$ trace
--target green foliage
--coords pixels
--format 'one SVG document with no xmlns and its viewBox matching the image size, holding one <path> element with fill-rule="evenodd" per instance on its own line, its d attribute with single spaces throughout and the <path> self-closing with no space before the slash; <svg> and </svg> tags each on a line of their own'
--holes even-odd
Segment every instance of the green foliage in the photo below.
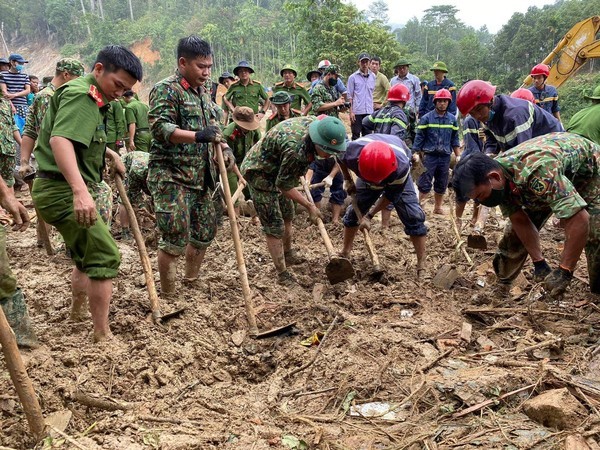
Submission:
<svg viewBox="0 0 600 450">
<path fill-rule="evenodd" d="M 590 101 L 585 99 L 585 95 L 591 95 L 594 88 L 600 84 L 600 73 L 594 74 L 584 74 L 580 75 L 567 81 L 561 86 L 559 94 L 561 110 L 561 119 L 566 128 L 571 117 L 578 111 L 591 105 Z"/>
</svg>

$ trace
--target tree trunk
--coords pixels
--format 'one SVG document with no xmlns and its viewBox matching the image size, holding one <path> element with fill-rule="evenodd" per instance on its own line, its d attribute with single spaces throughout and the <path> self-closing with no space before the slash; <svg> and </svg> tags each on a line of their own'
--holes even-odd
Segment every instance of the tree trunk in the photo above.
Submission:
<svg viewBox="0 0 600 450">
<path fill-rule="evenodd" d="M 132 0 L 128 0 L 129 9 L 130 13 L 130 17 L 131 21 L 134 21 L 134 18 L 132 4 Z"/>
<path fill-rule="evenodd" d="M 86 16 L 86 12 L 83 0 L 80 0 L 82 11 L 82 16 L 86 26 L 88 34 L 88 36 L 91 36 L 91 30 Z"/>
</svg>

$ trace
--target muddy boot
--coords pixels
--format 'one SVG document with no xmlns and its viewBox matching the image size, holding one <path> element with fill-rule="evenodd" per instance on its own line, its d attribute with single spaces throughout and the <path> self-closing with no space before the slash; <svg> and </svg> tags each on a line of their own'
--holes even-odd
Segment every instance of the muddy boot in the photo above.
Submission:
<svg viewBox="0 0 600 450">
<path fill-rule="evenodd" d="M 17 289 L 11 298 L 7 298 L 0 300 L 0 304 L 3 310 L 9 324 L 14 332 L 18 346 L 22 348 L 35 348 L 39 347 L 39 343 L 35 334 L 32 328 L 31 322 L 23 294 L 20 288 Z"/>
<path fill-rule="evenodd" d="M 121 241 L 125 242 L 129 242 L 133 240 L 133 237 L 130 229 L 128 228 L 122 228 L 121 235 Z"/>
<path fill-rule="evenodd" d="M 511 284 L 498 281 L 495 285 L 479 293 L 472 296 L 471 301 L 474 305 L 482 305 L 489 304 L 500 305 L 504 303 L 510 299 L 510 294 Z"/>
<path fill-rule="evenodd" d="M 294 250 L 284 251 L 284 256 L 286 265 L 290 266 L 293 265 L 298 265 L 306 262 L 306 259 L 298 255 L 296 251 Z"/>
<path fill-rule="evenodd" d="M 279 284 L 284 286 L 291 287 L 298 286 L 298 283 L 296 279 L 288 270 L 285 271 L 278 274 L 278 282 Z"/>
</svg>

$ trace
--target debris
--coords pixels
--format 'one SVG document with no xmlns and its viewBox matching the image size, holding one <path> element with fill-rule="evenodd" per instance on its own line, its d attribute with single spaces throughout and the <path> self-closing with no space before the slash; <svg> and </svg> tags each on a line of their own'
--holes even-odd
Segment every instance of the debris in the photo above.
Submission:
<svg viewBox="0 0 600 450">
<path fill-rule="evenodd" d="M 578 434 L 568 435 L 565 440 L 564 445 L 564 450 L 593 450 L 587 443 L 585 439 L 582 435 Z"/>
<path fill-rule="evenodd" d="M 245 339 L 247 334 L 246 330 L 239 330 L 233 333 L 232 332 L 231 339 L 232 343 L 236 346 L 241 346 Z"/>
<path fill-rule="evenodd" d="M 403 318 L 409 318 L 413 317 L 414 314 L 413 311 L 407 309 L 403 309 L 402 311 L 401 309 L 400 316 Z"/>
<path fill-rule="evenodd" d="M 496 348 L 497 348 L 496 344 L 491 340 L 485 336 L 479 336 L 476 341 L 480 346 L 482 351 L 483 352 L 487 352 L 491 351 Z"/>
<path fill-rule="evenodd" d="M 550 428 L 555 428 L 560 430 L 573 429 L 579 426 L 588 414 L 584 406 L 569 392 L 567 388 L 549 390 L 523 403 L 523 410 L 530 419 Z"/>
<path fill-rule="evenodd" d="M 354 405 L 350 407 L 350 415 L 364 417 L 386 420 L 404 420 L 407 414 L 406 412 L 403 416 L 398 410 L 400 406 L 397 405 L 392 405 L 388 403 L 380 402 L 372 402 L 359 405 Z"/>
<path fill-rule="evenodd" d="M 300 345 L 308 347 L 314 346 L 318 346 L 321 342 L 322 337 L 323 339 L 324 333 L 322 332 L 315 332 L 314 334 L 309 337 L 305 339 L 300 342 Z"/>
<path fill-rule="evenodd" d="M 489 399 L 478 404 L 470 407 L 457 413 L 453 414 L 452 418 L 459 418 L 481 409 L 485 407 L 496 403 L 497 401 L 502 400 L 511 396 L 530 389 L 535 387 L 535 384 L 532 384 L 521 388 L 501 395 L 493 399 Z"/>
<path fill-rule="evenodd" d="M 432 283 L 437 287 L 443 289 L 450 289 L 460 275 L 453 265 L 446 264 L 441 267 L 433 278 Z"/>
<path fill-rule="evenodd" d="M 467 322 L 463 322 L 460 334 L 459 336 L 461 340 L 467 343 L 467 344 L 471 342 L 472 329 L 472 325 L 471 324 Z"/>
</svg>

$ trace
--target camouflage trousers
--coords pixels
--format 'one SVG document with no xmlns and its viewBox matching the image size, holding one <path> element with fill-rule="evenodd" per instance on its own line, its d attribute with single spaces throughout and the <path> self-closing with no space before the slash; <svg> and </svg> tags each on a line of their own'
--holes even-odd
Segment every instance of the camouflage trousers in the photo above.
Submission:
<svg viewBox="0 0 600 450">
<path fill-rule="evenodd" d="M 169 254 L 178 256 L 184 254 L 187 243 L 198 249 L 205 249 L 210 245 L 216 234 L 217 228 L 216 217 L 212 193 L 209 189 L 199 190 L 186 187 L 168 180 L 148 181 L 148 186 L 154 201 L 157 225 L 160 233 L 159 248 Z"/>
<path fill-rule="evenodd" d="M 258 216 L 262 225 L 262 228 L 265 234 L 279 238 L 283 237 L 284 231 L 284 221 L 291 221 L 294 217 L 295 213 L 294 206 L 294 202 L 290 199 L 286 197 L 280 192 L 256 190 L 249 185 L 250 195 L 252 199 Z"/>
<path fill-rule="evenodd" d="M 0 174 L 9 188 L 14 186 L 15 183 L 14 172 L 16 165 L 15 155 L 0 154 Z"/>
<path fill-rule="evenodd" d="M 96 205 L 96 209 L 108 227 L 110 227 L 112 216 L 113 201 L 112 190 L 108 184 L 104 180 L 99 183 L 88 183 L 87 187 Z"/>
<path fill-rule="evenodd" d="M 513 229 L 510 220 L 505 229 L 503 237 L 499 243 L 497 252 L 493 261 L 494 270 L 500 282 L 509 283 L 517 277 L 528 257 L 528 253 Z M 600 295 L 600 203 L 589 205 L 587 209 L 590 215 L 588 240 L 585 247 L 591 291 Z M 551 210 L 536 211 L 524 210 L 538 230 L 542 228 L 552 213 Z"/>
<path fill-rule="evenodd" d="M 16 289 L 16 280 L 10 267 L 6 247 L 6 235 L 7 233 L 5 227 L 0 225 L 0 300 L 12 297 Z"/>
<path fill-rule="evenodd" d="M 145 199 L 144 195 L 151 196 L 146 179 L 140 177 L 136 174 L 131 172 L 127 172 L 123 180 L 127 195 L 128 198 L 131 204 L 134 208 L 142 208 L 145 203 Z M 118 203 L 122 205 L 122 200 L 119 196 Z"/>
</svg>

